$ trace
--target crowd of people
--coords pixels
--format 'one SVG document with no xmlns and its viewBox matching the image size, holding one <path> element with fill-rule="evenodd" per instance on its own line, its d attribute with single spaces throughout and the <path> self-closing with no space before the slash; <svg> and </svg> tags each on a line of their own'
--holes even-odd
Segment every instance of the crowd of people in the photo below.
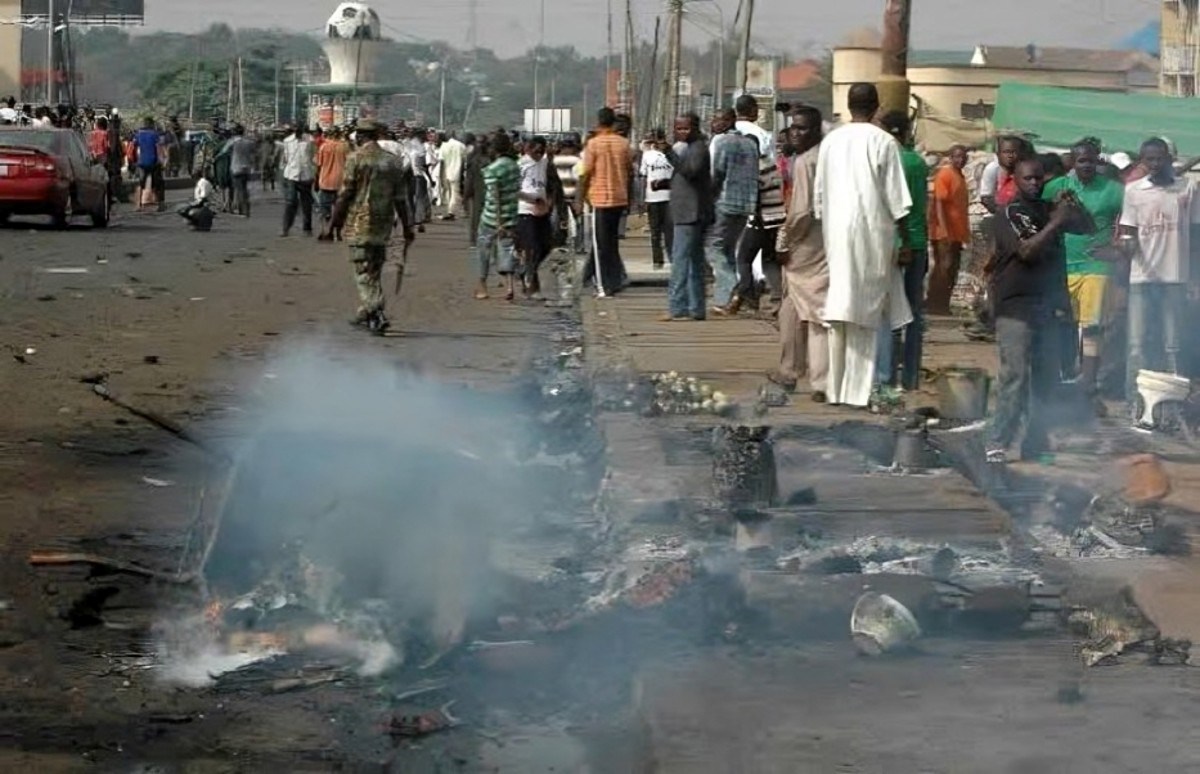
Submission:
<svg viewBox="0 0 1200 774">
<path fill-rule="evenodd" d="M 1065 154 L 1037 154 L 1022 136 L 1001 136 L 977 179 L 967 179 L 969 149 L 958 145 L 934 160 L 917 152 L 908 114 L 882 111 L 876 86 L 860 82 L 849 90 L 849 121 L 832 131 L 814 106 L 795 106 L 778 137 L 760 127 L 757 100 L 747 95 L 714 115 L 706 133 L 697 114 L 678 116 L 670 134 L 656 128 L 635 144 L 629 117 L 603 107 L 586 138 L 526 136 L 504 129 L 462 136 L 399 124 L 391 129 L 370 121 L 312 132 L 300 124 L 279 135 L 232 126 L 186 136 L 176 119 L 125 132 L 118 112 L 18 107 L 10 97 L 0 108 L 0 122 L 73 127 L 88 133 L 88 147 L 119 181 L 125 172 L 138 180 L 138 206 L 162 206 L 163 176 L 187 169 L 198 180 L 193 199 L 180 210 L 199 229 L 211 226 L 214 207 L 249 218 L 252 176 L 259 175 L 263 190 L 281 185 L 285 202 L 280 235 L 287 238 L 299 219 L 304 236 L 348 243 L 361 303 L 352 322 L 379 334 L 389 329 L 379 277 L 397 227 L 406 246 L 434 218 L 467 220 L 475 299 L 489 299 L 491 272 L 500 274 L 505 299 L 540 298 L 542 265 L 556 247 L 586 255 L 579 281 L 603 299 L 620 294 L 629 283 L 620 248 L 631 212 L 645 212 L 654 268 L 670 271 L 663 323 L 760 314 L 778 323 L 781 355 L 767 377 L 789 393 L 806 381 L 811 400 L 860 408 L 887 401 L 920 385 L 926 314 L 949 315 L 966 245 L 982 234 L 990 257 L 982 268 L 989 296 L 981 322 L 999 346 L 998 406 L 988 428 L 988 458 L 1004 462 L 1020 434 L 1022 457 L 1037 455 L 1048 445 L 1049 408 L 1068 393 L 1085 396 L 1103 414 L 1102 396 L 1137 402 L 1137 375 L 1143 368 L 1174 373 L 1194 367 L 1182 349 L 1192 275 L 1190 228 L 1200 222 L 1200 201 L 1190 180 L 1176 177 L 1169 140 L 1148 138 L 1135 158 L 1119 152 L 1106 155 L 1098 138 L 1082 138 Z M 986 213 L 983 230 L 972 229 L 972 193 Z"/>
</svg>

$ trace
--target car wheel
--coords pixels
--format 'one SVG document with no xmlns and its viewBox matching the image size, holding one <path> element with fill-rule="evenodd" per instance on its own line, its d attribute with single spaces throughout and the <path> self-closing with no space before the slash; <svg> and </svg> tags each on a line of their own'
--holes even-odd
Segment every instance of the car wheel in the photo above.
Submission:
<svg viewBox="0 0 1200 774">
<path fill-rule="evenodd" d="M 11 217 L 11 213 L 4 211 L 0 211 L 0 226 L 6 225 Z"/>
<path fill-rule="evenodd" d="M 99 209 L 91 214 L 91 221 L 94 228 L 106 228 L 109 223 L 111 211 L 111 203 L 106 192 L 100 197 L 101 201 Z"/>
<path fill-rule="evenodd" d="M 51 215 L 51 223 L 52 227 L 59 230 L 66 229 L 69 224 L 69 217 L 67 208 L 65 206 L 54 211 Z"/>
</svg>

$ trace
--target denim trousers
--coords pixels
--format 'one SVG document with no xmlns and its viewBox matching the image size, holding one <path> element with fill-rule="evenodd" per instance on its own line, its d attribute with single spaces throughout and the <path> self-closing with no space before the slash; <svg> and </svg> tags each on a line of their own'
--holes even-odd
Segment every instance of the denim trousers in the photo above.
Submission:
<svg viewBox="0 0 1200 774">
<path fill-rule="evenodd" d="M 919 388 L 921 364 L 923 356 L 923 336 L 925 329 L 924 298 L 924 284 L 929 262 L 928 250 L 914 250 L 910 263 L 903 268 L 903 280 L 905 295 L 912 312 L 912 322 L 899 331 L 892 331 L 889 321 L 885 319 L 879 328 L 876 367 L 876 382 L 882 384 L 892 384 L 895 380 L 895 350 L 899 341 L 902 347 L 901 365 L 903 370 L 902 385 L 907 391 Z"/>
<path fill-rule="evenodd" d="M 1134 400 L 1137 393 L 1136 381 L 1139 370 L 1146 369 L 1176 373 L 1179 366 L 1180 336 L 1181 321 L 1186 301 L 1186 285 L 1175 283 L 1132 283 L 1129 288 L 1127 337 L 1128 341 L 1128 353 L 1126 379 L 1127 400 Z"/>
<path fill-rule="evenodd" d="M 481 223 L 477 236 L 476 244 L 471 248 L 472 257 L 478 266 L 480 281 L 486 281 L 489 275 L 493 258 L 496 263 L 497 273 L 501 275 L 512 274 L 516 265 L 515 246 L 511 231 L 501 235 L 498 229 Z"/>
<path fill-rule="evenodd" d="M 673 228 L 673 247 L 671 257 L 671 271 L 668 290 L 668 309 L 671 316 L 704 319 L 706 314 L 705 303 L 704 248 L 704 224 L 700 223 L 675 224 Z"/>
<path fill-rule="evenodd" d="M 996 319 L 996 334 L 1000 357 L 996 410 L 989 428 L 989 445 L 993 448 L 1006 449 L 1012 445 L 1024 419 L 1025 431 L 1021 455 L 1025 457 L 1045 451 L 1048 446 L 1049 423 L 1047 409 L 1059 380 L 1058 332 L 1052 315 L 1039 309 L 1024 317 L 1001 316 Z"/>
<path fill-rule="evenodd" d="M 736 254 L 737 245 L 748 222 L 748 215 L 718 213 L 714 224 L 709 232 L 706 249 L 706 256 L 714 275 L 713 302 L 714 306 L 725 306 L 729 304 L 738 281 Z"/>
</svg>

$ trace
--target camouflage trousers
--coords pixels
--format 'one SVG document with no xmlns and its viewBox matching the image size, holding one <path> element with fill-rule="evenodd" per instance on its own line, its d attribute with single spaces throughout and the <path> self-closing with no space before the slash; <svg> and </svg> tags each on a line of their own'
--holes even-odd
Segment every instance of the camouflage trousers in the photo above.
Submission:
<svg viewBox="0 0 1200 774">
<path fill-rule="evenodd" d="M 355 281 L 359 297 L 358 318 L 363 318 L 383 310 L 385 302 L 381 280 L 382 270 L 387 258 L 387 247 L 379 245 L 351 246 L 351 259 L 353 264 Z"/>
</svg>

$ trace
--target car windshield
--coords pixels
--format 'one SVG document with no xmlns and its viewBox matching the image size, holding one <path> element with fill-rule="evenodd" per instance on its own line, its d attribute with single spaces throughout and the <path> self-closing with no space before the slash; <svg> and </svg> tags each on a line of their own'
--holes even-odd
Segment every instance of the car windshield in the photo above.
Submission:
<svg viewBox="0 0 1200 774">
<path fill-rule="evenodd" d="M 19 129 L 0 132 L 0 146 L 27 148 L 53 153 L 57 152 L 58 143 L 54 132 L 34 130 Z"/>
</svg>

